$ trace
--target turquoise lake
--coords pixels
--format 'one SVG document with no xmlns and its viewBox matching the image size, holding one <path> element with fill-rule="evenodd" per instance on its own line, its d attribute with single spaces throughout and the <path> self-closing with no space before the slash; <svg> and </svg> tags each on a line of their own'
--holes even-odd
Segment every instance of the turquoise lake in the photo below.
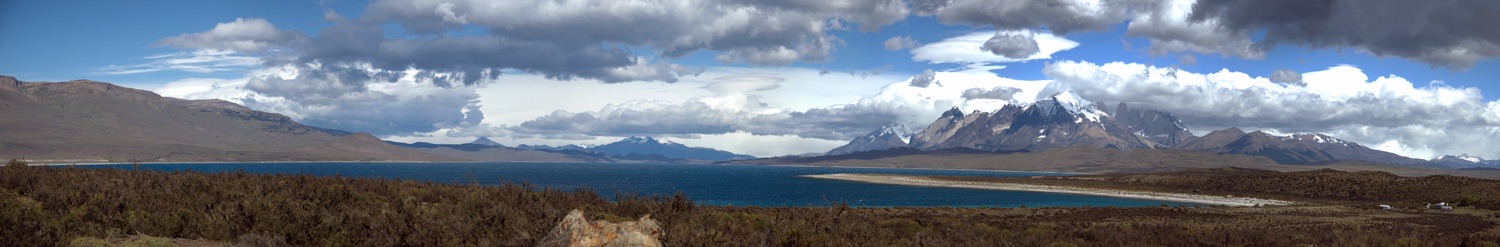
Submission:
<svg viewBox="0 0 1500 247">
<path fill-rule="evenodd" d="M 1059 174 L 1041 173 L 962 170 L 775 166 L 745 165 L 571 163 L 230 163 L 208 164 L 142 164 L 139 168 L 160 171 L 187 171 L 211 173 L 244 171 L 259 174 L 301 174 L 417 180 L 445 183 L 466 183 L 471 179 L 482 184 L 527 183 L 539 187 L 567 190 L 586 188 L 595 190 L 607 198 L 612 198 L 614 193 L 637 193 L 649 195 L 670 195 L 680 191 L 698 204 L 772 207 L 779 206 L 823 206 L 838 202 L 860 207 L 1022 207 L 1077 207 L 1088 206 L 1141 207 L 1167 205 L 1193 205 L 1175 202 L 1064 194 L 875 184 L 799 177 L 807 174 L 859 173 L 1009 177 Z M 129 165 L 80 166 L 80 168 L 107 168 L 130 169 Z"/>
</svg>

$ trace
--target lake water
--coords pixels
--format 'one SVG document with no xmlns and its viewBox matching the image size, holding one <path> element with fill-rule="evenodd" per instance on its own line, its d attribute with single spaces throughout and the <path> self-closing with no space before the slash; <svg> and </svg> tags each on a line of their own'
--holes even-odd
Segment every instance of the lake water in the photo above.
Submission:
<svg viewBox="0 0 1500 247">
<path fill-rule="evenodd" d="M 260 174 L 302 174 L 403 179 L 465 184 L 471 178 L 483 184 L 497 184 L 501 181 L 515 183 L 526 182 L 536 186 L 563 189 L 591 188 L 608 198 L 619 191 L 664 196 L 680 191 L 697 203 L 712 205 L 760 206 L 824 206 L 836 202 L 844 202 L 851 206 L 870 207 L 912 206 L 919 207 L 1066 207 L 1093 206 L 1140 207 L 1166 205 L 1193 205 L 1184 203 L 1066 194 L 890 185 L 798 177 L 807 174 L 860 173 L 1010 177 L 1057 174 L 1039 173 L 959 170 L 773 166 L 744 165 L 569 163 L 247 163 L 243 164 L 220 163 L 216 164 L 143 164 L 140 168 L 161 171 L 191 171 L 212 173 L 241 171 Z M 128 165 L 80 166 L 80 167 L 130 169 Z"/>
</svg>

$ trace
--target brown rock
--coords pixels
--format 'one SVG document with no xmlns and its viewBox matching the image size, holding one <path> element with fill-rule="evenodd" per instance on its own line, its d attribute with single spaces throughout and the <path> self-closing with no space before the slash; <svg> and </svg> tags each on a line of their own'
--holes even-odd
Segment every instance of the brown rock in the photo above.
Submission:
<svg viewBox="0 0 1500 247">
<path fill-rule="evenodd" d="M 579 247 L 607 247 L 646 246 L 657 247 L 662 246 L 660 239 L 663 233 L 659 224 L 648 215 L 643 216 L 636 221 L 613 223 L 603 220 L 588 222 L 580 210 L 574 209 L 545 237 L 536 246 L 552 247 L 556 246 Z"/>
</svg>

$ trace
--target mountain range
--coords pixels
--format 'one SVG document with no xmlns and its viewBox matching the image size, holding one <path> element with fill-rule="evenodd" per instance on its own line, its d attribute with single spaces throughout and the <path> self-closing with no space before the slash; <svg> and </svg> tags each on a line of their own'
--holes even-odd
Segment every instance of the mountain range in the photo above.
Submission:
<svg viewBox="0 0 1500 247">
<path fill-rule="evenodd" d="M 577 150 L 595 152 L 612 155 L 658 155 L 671 159 L 686 159 L 714 161 L 753 159 L 756 157 L 709 148 L 697 147 L 691 147 L 675 142 L 658 140 L 650 137 L 628 137 L 621 140 L 603 145 L 591 146 L 568 145 L 559 147 L 522 145 L 521 148 L 537 150 Z"/>
<path fill-rule="evenodd" d="M 1500 169 L 1500 160 L 1487 160 L 1477 157 L 1466 155 L 1445 155 L 1432 160 L 1433 163 L 1440 166 L 1458 169 Z"/>
<path fill-rule="evenodd" d="M 704 160 L 748 159 L 753 157 L 645 138 L 631 138 L 586 150 L 508 147 L 484 137 L 465 144 L 400 143 L 384 141 L 370 134 L 349 132 L 303 125 L 284 115 L 253 110 L 231 102 L 219 100 L 186 100 L 161 96 L 149 91 L 128 88 L 102 82 L 83 80 L 63 82 L 24 82 L 8 76 L 0 76 L 0 141 L 0 158 L 62 163 L 221 161 L 523 161 L 546 162 L 700 162 Z"/>
<path fill-rule="evenodd" d="M 700 162 L 754 159 L 750 156 L 642 137 L 631 137 L 612 143 L 593 146 L 550 146 L 522 145 L 511 148 L 484 137 L 463 144 L 400 143 L 383 141 L 371 135 L 303 125 L 284 115 L 257 111 L 223 100 L 188 100 L 164 97 L 151 92 L 87 80 L 60 82 L 25 82 L 6 76 L 0 79 L 0 157 L 72 163 L 142 161 L 488 161 L 585 162 Z M 862 152 L 908 148 L 906 152 L 933 152 L 941 150 L 969 150 L 992 153 L 1034 152 L 1052 149 L 1080 147 L 1110 150 L 1177 150 L 1226 155 L 1259 156 L 1279 164 L 1296 165 L 1321 164 L 1343 161 L 1361 161 L 1397 165 L 1422 165 L 1451 168 L 1500 168 L 1500 162 L 1465 156 L 1446 156 L 1428 161 L 1405 157 L 1321 134 L 1297 134 L 1280 136 L 1258 131 L 1247 133 L 1235 127 L 1196 136 L 1187 130 L 1184 123 L 1169 112 L 1132 108 L 1122 102 L 1112 109 L 1065 91 L 1027 105 L 1010 104 L 994 111 L 965 113 L 954 107 L 920 131 L 907 135 L 894 125 L 879 128 L 823 155 L 856 158 Z"/>
<path fill-rule="evenodd" d="M 1028 105 L 1009 104 L 991 112 L 976 111 L 965 114 L 956 107 L 944 113 L 924 129 L 911 135 L 909 143 L 899 142 L 900 138 L 885 128 L 854 139 L 848 144 L 830 151 L 828 155 L 833 155 L 905 147 L 927 150 L 963 148 L 985 151 L 1037 151 L 1065 147 L 1088 147 L 1121 150 L 1148 149 L 1168 149 L 1209 152 L 1219 154 L 1261 156 L 1280 164 L 1314 164 L 1349 160 L 1398 165 L 1431 165 L 1432 162 L 1409 158 L 1321 134 L 1310 133 L 1279 136 L 1259 131 L 1246 133 L 1235 127 L 1213 132 L 1201 137 L 1194 136 L 1180 119 L 1164 111 L 1131 108 L 1122 102 L 1111 111 L 1102 104 L 1090 102 L 1069 91 L 1063 91 Z"/>
</svg>

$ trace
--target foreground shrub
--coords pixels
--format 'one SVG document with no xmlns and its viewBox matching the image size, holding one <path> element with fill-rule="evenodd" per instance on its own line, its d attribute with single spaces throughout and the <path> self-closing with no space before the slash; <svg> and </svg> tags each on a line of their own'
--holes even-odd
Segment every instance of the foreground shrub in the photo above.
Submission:
<svg viewBox="0 0 1500 247">
<path fill-rule="evenodd" d="M 1375 218 L 1360 214 L 1395 212 L 1317 207 L 1313 209 L 1285 208 L 1055 208 L 1021 209 L 966 208 L 850 208 L 846 206 L 782 208 L 699 206 L 682 196 L 645 196 L 622 193 L 611 202 L 588 190 L 561 191 L 521 184 L 483 186 L 380 179 L 229 173 L 162 172 L 42 167 L 0 168 L 0 242 L 0 246 L 54 246 L 97 243 L 80 237 L 112 239 L 123 233 L 172 238 L 199 239 L 250 246 L 532 246 L 573 208 L 608 219 L 632 219 L 647 214 L 661 222 L 667 246 L 1220 246 L 1224 245 L 1263 246 L 1337 245 L 1378 246 L 1414 241 L 1440 246 L 1479 245 L 1500 241 L 1491 221 L 1469 215 L 1416 213 L 1398 217 Z M 159 244 L 154 239 L 140 244 Z"/>
</svg>

